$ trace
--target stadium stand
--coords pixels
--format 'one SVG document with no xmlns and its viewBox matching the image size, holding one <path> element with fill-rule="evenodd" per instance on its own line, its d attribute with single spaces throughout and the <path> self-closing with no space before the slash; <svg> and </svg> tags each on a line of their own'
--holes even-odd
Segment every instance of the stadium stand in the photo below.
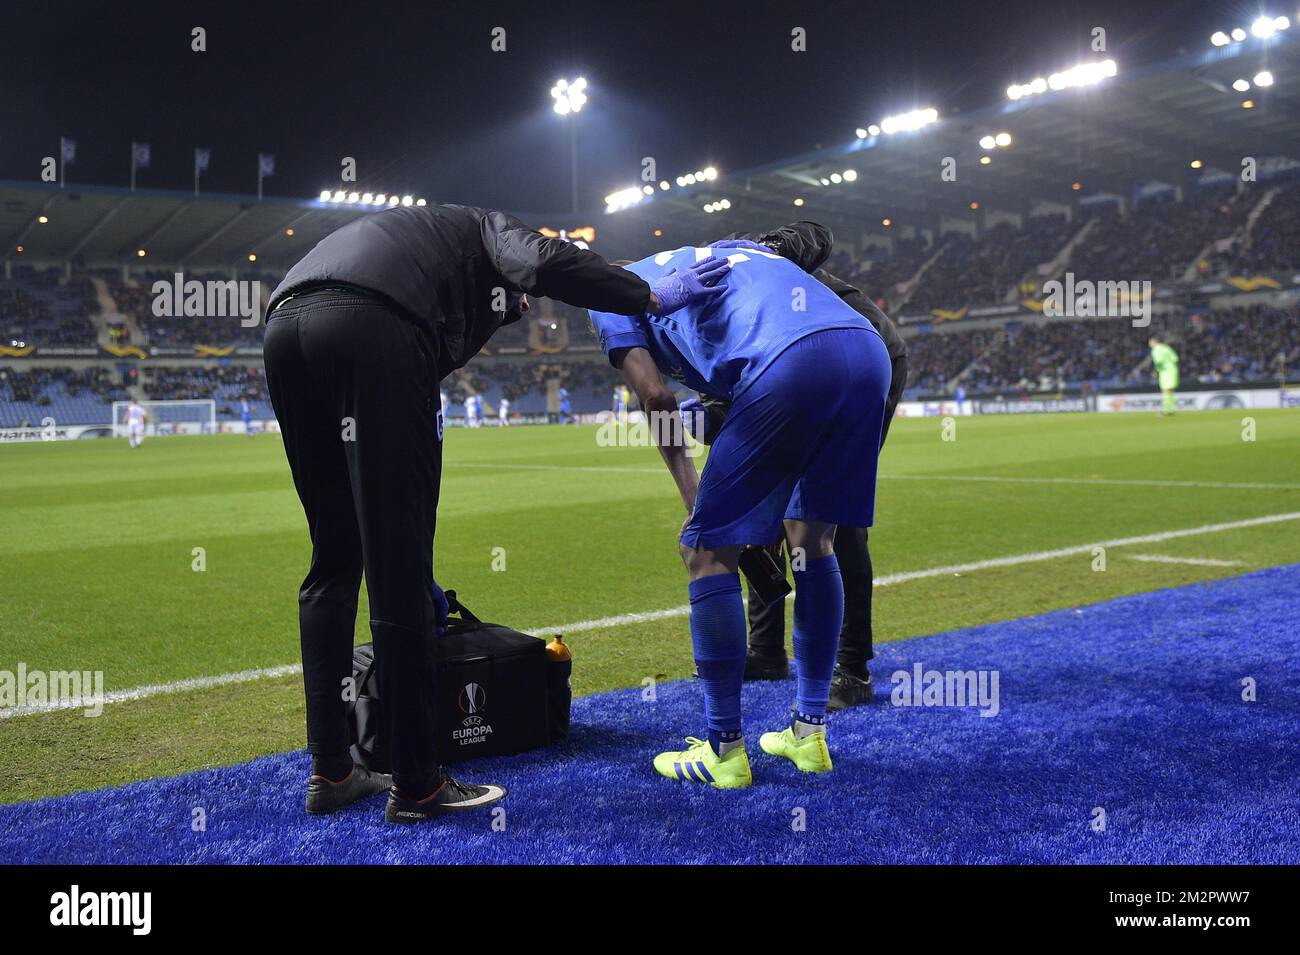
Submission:
<svg viewBox="0 0 1300 955">
<path fill-rule="evenodd" d="M 1122 205 L 1118 200 L 1085 204 L 1073 219 L 1054 212 L 1001 220 L 974 235 L 965 230 L 892 236 L 889 249 L 879 243 L 838 246 L 826 266 L 870 293 L 899 319 L 912 351 L 908 398 L 943 396 L 959 385 L 969 394 L 1083 392 L 1149 385 L 1146 338 L 1125 319 L 1044 320 L 1020 313 L 963 327 L 967 306 L 1010 306 L 1038 292 L 1051 264 L 1082 279 L 1147 279 L 1181 289 L 1177 303 L 1156 320 L 1181 353 L 1184 380 L 1210 385 L 1285 381 L 1300 363 L 1300 319 L 1295 305 L 1280 301 L 1206 299 L 1187 292 L 1193 283 L 1242 276 L 1238 290 L 1254 290 L 1251 277 L 1300 269 L 1300 177 L 1292 174 L 1255 191 L 1213 185 L 1179 197 L 1167 189 Z M 272 416 L 255 350 L 262 333 L 231 318 L 158 317 L 153 314 L 152 281 L 175 278 L 171 272 L 151 271 L 130 276 L 112 268 L 74 272 L 22 264 L 0 279 L 0 344 L 10 348 L 0 383 L 0 427 L 36 423 L 48 415 L 63 423 L 107 423 L 113 399 L 214 398 L 219 418 L 238 418 L 240 398 L 248 397 L 256 417 Z M 457 414 L 467 394 L 479 392 L 490 410 L 507 397 L 516 413 L 536 416 L 550 411 L 549 381 L 567 388 L 576 412 L 603 411 L 619 376 L 604 361 L 584 312 L 541 298 L 524 319 L 500 331 L 480 358 L 443 383 Z M 97 353 L 96 345 L 155 356 L 140 366 L 139 388 L 122 388 L 120 372 L 109 367 L 23 367 L 21 354 L 32 346 L 45 355 Z M 191 364 L 196 345 L 224 349 L 207 365 Z M 240 276 L 262 281 L 264 295 L 278 282 L 276 272 Z M 229 275 L 201 271 L 185 278 L 227 280 Z M 243 348 L 235 365 L 224 354 Z"/>
<path fill-rule="evenodd" d="M 0 275 L 0 334 L 4 343 L 14 346 L 25 344 L 41 346 L 93 346 L 96 336 L 95 329 L 88 316 L 93 307 L 93 288 L 84 276 L 68 282 L 61 282 L 62 272 L 56 269 L 37 270 L 29 267 L 20 267 L 7 279 Z"/>
<path fill-rule="evenodd" d="M 115 383 L 109 369 L 94 367 L 78 370 L 62 367 L 38 367 L 27 371 L 0 367 L 0 427 L 38 427 L 46 417 L 61 423 L 107 424 L 112 421 L 112 401 L 125 399 L 129 396 L 120 385 Z"/>
</svg>

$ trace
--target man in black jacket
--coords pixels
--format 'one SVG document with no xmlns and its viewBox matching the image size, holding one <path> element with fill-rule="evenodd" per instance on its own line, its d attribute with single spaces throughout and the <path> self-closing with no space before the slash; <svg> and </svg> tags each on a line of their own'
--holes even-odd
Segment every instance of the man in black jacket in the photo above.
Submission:
<svg viewBox="0 0 1300 955">
<path fill-rule="evenodd" d="M 270 298 L 264 344 L 267 380 L 297 491 L 307 517 L 313 548 L 311 565 L 300 591 L 300 630 L 312 771 L 307 788 L 307 812 L 328 813 L 391 786 L 385 819 L 411 824 L 448 812 L 489 806 L 506 795 L 502 786 L 461 784 L 447 775 L 435 758 L 433 634 L 446 623 L 446 601 L 434 580 L 432 551 L 441 469 L 442 419 L 438 392 L 441 379 L 470 360 L 499 327 L 519 319 L 528 306 L 526 293 L 553 297 L 573 305 L 631 315 L 668 312 L 716 293 L 727 264 L 715 258 L 657 281 L 653 289 L 637 276 L 563 240 L 546 238 L 506 213 L 468 206 L 396 207 L 360 217 L 323 239 L 289 273 Z M 349 752 L 345 691 L 350 683 L 357 596 L 363 569 L 366 577 L 375 657 L 393 773 L 391 780 L 354 764 Z"/>
<path fill-rule="evenodd" d="M 873 658 L 872 607 L 873 570 L 865 529 L 840 526 L 835 533 L 834 548 L 842 576 L 845 595 L 845 611 L 836 665 L 832 678 L 829 709 L 837 710 L 871 700 L 875 692 L 866 662 Z M 892 320 L 860 290 L 822 268 L 833 247 L 833 234 L 824 226 L 805 219 L 766 233 L 735 233 L 727 238 L 753 240 L 799 265 L 867 319 L 881 335 L 891 360 L 892 378 L 886 402 L 881 440 L 882 446 L 907 381 L 907 347 Z M 750 634 L 745 679 L 783 679 L 788 675 L 789 665 L 785 650 L 785 600 L 765 606 L 751 586 L 748 596 Z M 720 427 L 729 407 L 725 402 L 702 395 L 706 444 Z M 779 544 L 771 552 L 784 572 L 784 554 Z"/>
</svg>

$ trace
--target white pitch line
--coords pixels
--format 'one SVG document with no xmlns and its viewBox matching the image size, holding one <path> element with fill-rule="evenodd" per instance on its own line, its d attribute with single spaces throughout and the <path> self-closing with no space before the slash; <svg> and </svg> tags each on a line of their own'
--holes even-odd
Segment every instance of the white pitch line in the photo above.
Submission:
<svg viewBox="0 0 1300 955">
<path fill-rule="evenodd" d="M 1185 564 L 1197 566 L 1218 567 L 1224 567 L 1245 566 L 1245 562 L 1239 561 L 1225 560 L 1206 558 L 1182 557 L 1170 555 L 1148 554 L 1137 554 L 1135 555 L 1126 555 L 1130 559 L 1143 562 L 1175 564 Z"/>
<path fill-rule="evenodd" d="M 875 578 L 874 587 L 884 587 L 915 580 L 977 572 L 983 570 L 1038 562 L 1091 553 L 1094 548 L 1115 548 L 1300 520 L 1300 511 L 1103 541 L 1095 543 L 899 573 Z M 107 704 L 301 673 L 301 664 L 289 664 L 260 670 L 248 670 L 214 676 L 193 678 L 165 684 L 148 685 L 104 694 L 103 702 Z M 553 626 L 531 628 L 524 631 L 531 634 L 570 633 L 609 629 L 633 624 L 687 616 L 690 610 L 689 604 L 655 611 L 631 613 Z M 83 700 L 36 704 L 0 710 L 0 719 L 56 710 L 81 709 L 86 705 Z"/>
<path fill-rule="evenodd" d="M 1259 489 L 1300 490 L 1300 484 L 1293 483 L 1239 482 L 1194 481 L 1148 479 L 1125 479 L 999 476 L 951 475 L 879 474 L 880 479 L 1000 483 L 1068 485 L 1129 486 L 1216 489 Z"/>
<path fill-rule="evenodd" d="M 61 710 L 85 709 L 100 701 L 105 704 L 125 702 L 164 695 L 254 681 L 299 673 L 302 669 L 302 664 L 288 664 L 268 668 L 247 670 L 206 677 L 189 678 L 164 684 L 145 685 L 125 690 L 103 693 L 102 698 L 86 697 L 0 709 L 0 719 Z"/>
<path fill-rule="evenodd" d="M 938 481 L 1027 484 L 1104 486 L 1255 490 L 1300 490 L 1300 483 L 1195 481 L 1151 479 L 1123 479 L 1011 476 L 924 474 L 901 474 L 882 473 L 877 476 L 880 480 Z M 666 473 L 662 467 L 634 467 L 518 464 L 483 462 L 456 463 L 453 467 L 571 472 L 618 473 Z"/>
</svg>

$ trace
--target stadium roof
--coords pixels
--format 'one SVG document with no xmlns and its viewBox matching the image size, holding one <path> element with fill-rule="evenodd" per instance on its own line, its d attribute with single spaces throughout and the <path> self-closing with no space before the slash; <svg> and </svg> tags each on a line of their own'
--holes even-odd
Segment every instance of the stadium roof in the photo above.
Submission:
<svg viewBox="0 0 1300 955">
<path fill-rule="evenodd" d="M 1295 162 L 1300 153 L 1300 25 L 1266 38 L 1252 37 L 1140 68 L 1119 62 L 1116 75 L 1091 86 L 1043 92 L 962 114 L 938 112 L 938 120 L 914 131 L 853 137 L 840 144 L 754 169 L 721 172 L 716 179 L 660 191 L 619 212 L 583 214 L 520 214 L 533 225 L 564 229 L 595 226 L 596 248 L 610 255 L 642 255 L 655 248 L 808 217 L 848 232 L 889 232 L 882 224 L 934 228 L 944 220 L 966 220 L 990 210 L 1026 213 L 1042 202 L 1068 205 L 1099 192 L 1128 196 L 1138 183 L 1153 180 L 1177 186 L 1240 174 L 1242 157 Z M 172 191 L 0 181 L 0 233 L 5 261 L 71 262 L 79 266 L 130 265 L 149 269 L 170 268 L 284 270 L 322 237 L 351 219 L 379 208 L 355 203 L 224 194 L 200 195 Z M 979 140 L 1008 132 L 1011 145 L 984 149 Z M 956 160 L 955 182 L 940 177 L 945 156 Z M 702 206 L 727 199 L 727 210 L 708 214 Z M 1252 79 L 1267 69 L 1272 84 L 1262 89 Z M 850 169 L 853 181 L 821 183 Z M 1242 93 L 1232 87 L 1241 79 L 1252 85 Z"/>
</svg>

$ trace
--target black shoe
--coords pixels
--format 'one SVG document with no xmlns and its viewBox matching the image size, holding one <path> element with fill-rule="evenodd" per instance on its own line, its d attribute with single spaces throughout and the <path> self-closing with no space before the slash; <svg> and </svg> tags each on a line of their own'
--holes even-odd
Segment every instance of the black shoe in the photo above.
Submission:
<svg viewBox="0 0 1300 955">
<path fill-rule="evenodd" d="M 329 814 L 342 809 L 356 801 L 390 789 L 392 785 L 392 776 L 372 772 L 361 765 L 354 765 L 352 772 L 343 780 L 335 782 L 319 775 L 311 775 L 307 783 L 306 812 L 310 814 Z"/>
<path fill-rule="evenodd" d="M 441 785 L 428 797 L 418 801 L 402 796 L 395 787 L 390 792 L 384 819 L 390 823 L 409 825 L 451 813 L 480 809 L 494 804 L 505 798 L 507 792 L 504 787 L 497 785 L 479 785 L 460 783 L 444 772 Z"/>
<path fill-rule="evenodd" d="M 789 677 L 789 661 L 783 652 L 779 655 L 749 650 L 747 653 L 743 678 L 745 681 L 784 680 Z M 699 674 L 697 667 L 692 673 L 692 678 L 699 679 Z"/>
<path fill-rule="evenodd" d="M 746 655 L 744 674 L 744 681 L 767 681 L 784 680 L 788 678 L 790 673 L 789 661 L 783 649 L 777 655 L 769 652 L 759 652 L 749 649 Z"/>
<path fill-rule="evenodd" d="M 836 663 L 832 677 L 827 711 L 834 712 L 860 704 L 872 701 L 874 697 L 874 687 L 870 673 L 864 665 L 856 667 L 846 667 Z"/>
</svg>

